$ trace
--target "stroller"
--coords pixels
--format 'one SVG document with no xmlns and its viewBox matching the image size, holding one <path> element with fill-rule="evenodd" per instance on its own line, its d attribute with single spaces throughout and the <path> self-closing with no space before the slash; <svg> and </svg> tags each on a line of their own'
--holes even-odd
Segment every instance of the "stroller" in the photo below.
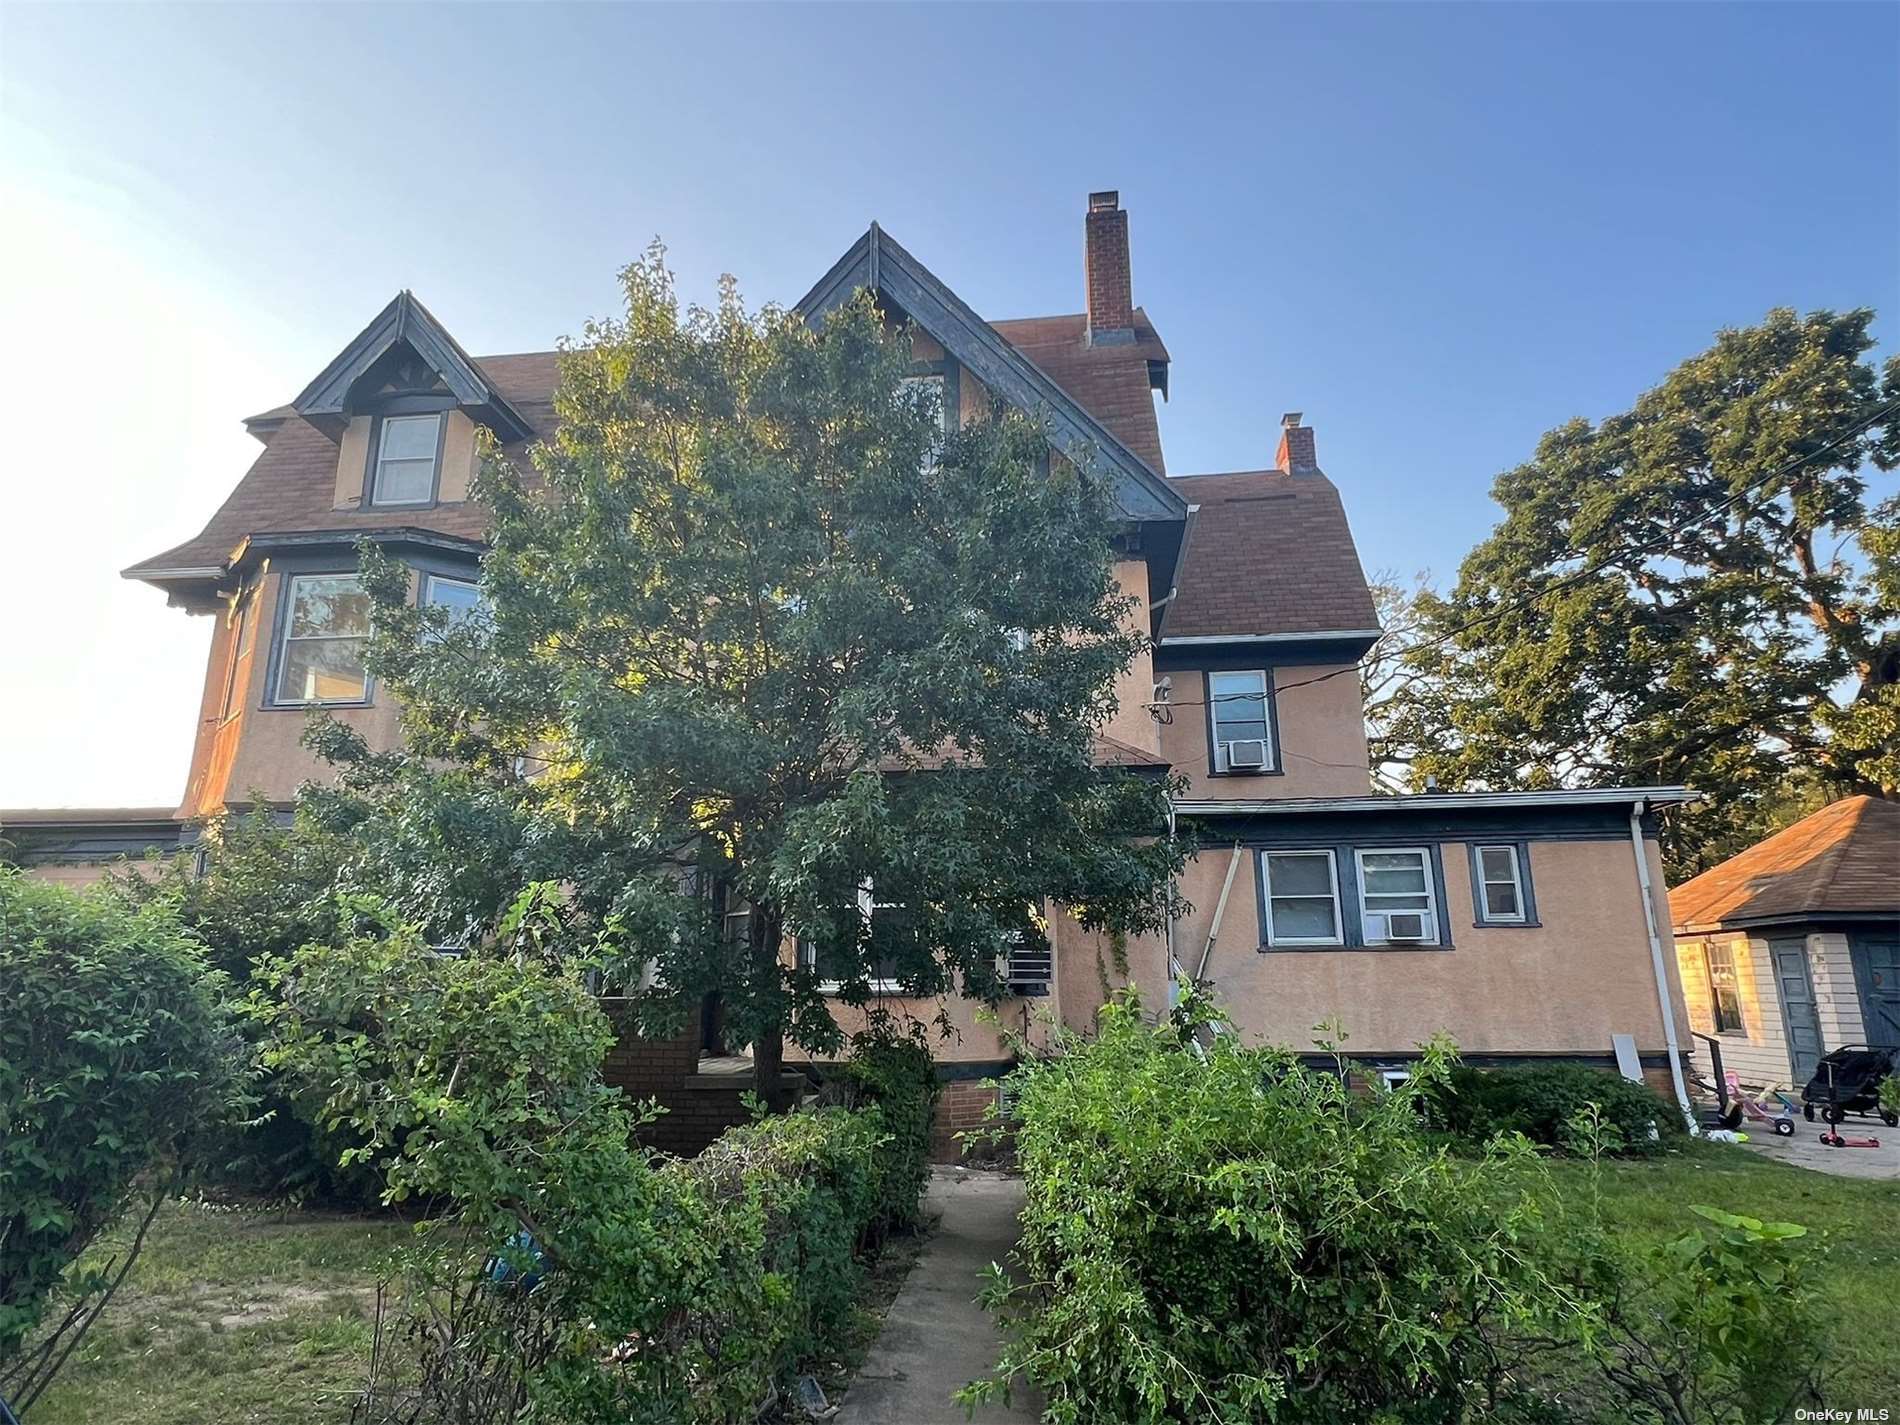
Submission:
<svg viewBox="0 0 1900 1425">
<path fill-rule="evenodd" d="M 1896 1049 L 1862 1044 L 1839 1047 L 1820 1060 L 1815 1072 L 1803 1090 L 1804 1116 L 1812 1123 L 1817 1114 L 1829 1125 L 1839 1125 L 1847 1114 L 1878 1114 L 1888 1127 L 1900 1127 L 1900 1114 L 1880 1110 L 1878 1103 L 1879 1085 L 1895 1068 Z"/>
</svg>

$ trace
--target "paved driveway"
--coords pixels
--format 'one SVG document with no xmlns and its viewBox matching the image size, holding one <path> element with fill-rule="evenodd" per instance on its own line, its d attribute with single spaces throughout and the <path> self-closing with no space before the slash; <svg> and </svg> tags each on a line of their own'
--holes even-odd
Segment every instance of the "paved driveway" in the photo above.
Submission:
<svg viewBox="0 0 1900 1425">
<path fill-rule="evenodd" d="M 1877 1119 L 1850 1118 L 1841 1127 L 1842 1136 L 1851 1139 L 1878 1138 L 1880 1147 L 1872 1149 L 1827 1147 L 1818 1140 L 1824 1125 L 1797 1118 L 1793 1137 L 1780 1137 L 1764 1126 L 1751 1123 L 1744 1125 L 1749 1149 L 1784 1162 L 1837 1176 L 1900 1180 L 1900 1130 L 1889 1129 Z"/>
</svg>

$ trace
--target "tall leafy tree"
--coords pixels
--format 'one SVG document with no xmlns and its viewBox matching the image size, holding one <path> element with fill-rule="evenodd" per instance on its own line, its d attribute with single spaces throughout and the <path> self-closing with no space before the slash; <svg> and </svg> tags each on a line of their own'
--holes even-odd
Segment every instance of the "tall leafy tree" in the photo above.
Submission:
<svg viewBox="0 0 1900 1425">
<path fill-rule="evenodd" d="M 606 946 L 648 1027 L 668 1027 L 708 989 L 722 994 L 728 1037 L 752 1044 L 761 1094 L 777 1099 L 784 1039 L 825 1051 L 841 1039 L 827 993 L 864 1004 L 889 979 L 917 993 L 998 994 L 998 956 L 1047 934 L 1034 907 L 1052 898 L 1090 925 L 1127 933 L 1157 927 L 1180 855 L 1164 835 L 1164 791 L 1151 780 L 1095 764 L 1095 738 L 1113 709 L 1113 680 L 1139 647 L 1111 569 L 1117 517 L 1106 478 L 1056 459 L 1036 423 L 1001 409 L 947 437 L 934 390 L 911 380 L 910 334 L 865 296 L 814 327 L 788 311 L 747 312 L 728 280 L 716 310 L 682 309 L 658 248 L 624 272 L 625 317 L 594 323 L 561 360 L 558 433 L 535 449 L 525 471 L 490 453 L 477 485 L 495 520 L 478 617 L 409 608 L 406 571 L 365 554 L 379 632 L 371 664 L 404 705 L 405 750 L 374 756 L 336 727 L 322 737 L 349 770 L 335 803 L 382 862 L 378 880 L 407 884 L 417 918 L 482 924 L 523 883 L 558 880 L 575 934 Z"/>
<path fill-rule="evenodd" d="M 1878 474 L 1900 461 L 1900 360 L 1878 370 L 1870 358 L 1872 313 L 1774 310 L 1758 327 L 1723 331 L 1710 349 L 1684 362 L 1626 412 L 1595 424 L 1579 419 L 1545 434 L 1530 461 L 1499 476 L 1492 492 L 1506 516 L 1464 562 L 1452 594 L 1418 600 L 1426 632 L 1406 658 L 1415 675 L 1388 710 L 1386 731 L 1414 778 L 1509 788 L 1683 781 L 1710 794 L 1668 828 L 1674 870 L 1691 873 L 1733 853 L 1815 798 L 1859 791 L 1894 797 L 1900 778 L 1900 499 L 1880 496 Z"/>
</svg>

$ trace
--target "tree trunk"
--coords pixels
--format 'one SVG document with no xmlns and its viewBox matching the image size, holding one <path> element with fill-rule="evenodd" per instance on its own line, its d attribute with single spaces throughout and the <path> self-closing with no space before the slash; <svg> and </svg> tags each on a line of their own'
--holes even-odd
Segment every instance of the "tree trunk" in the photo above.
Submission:
<svg viewBox="0 0 1900 1425">
<path fill-rule="evenodd" d="M 787 1112 L 792 1104 L 792 1095 L 783 1082 L 784 1053 L 783 994 L 779 957 L 783 934 L 781 917 L 755 909 L 750 928 L 754 998 L 761 1012 L 761 1026 L 753 1032 L 754 1092 L 776 1113 Z"/>
</svg>

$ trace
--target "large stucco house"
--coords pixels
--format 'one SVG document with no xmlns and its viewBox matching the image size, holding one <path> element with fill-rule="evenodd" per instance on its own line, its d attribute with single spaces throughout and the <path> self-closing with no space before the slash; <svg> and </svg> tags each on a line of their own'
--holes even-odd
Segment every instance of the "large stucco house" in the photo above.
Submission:
<svg viewBox="0 0 1900 1425">
<path fill-rule="evenodd" d="M 1306 1046 L 1320 1020 L 1342 1023 L 1354 1054 L 1400 1074 L 1422 1041 L 1443 1030 L 1482 1064 L 1558 1058 L 1640 1070 L 1673 1094 L 1672 1046 L 1686 1034 L 1655 838 L 1657 807 L 1688 796 L 1673 788 L 1506 794 L 1373 795 L 1356 667 L 1380 632 L 1341 496 L 1319 464 L 1314 429 L 1297 413 L 1259 420 L 1258 444 L 1225 473 L 1169 472 L 1154 404 L 1169 391 L 1171 354 L 1132 289 L 1128 215 L 1113 192 L 1090 195 L 1083 221 L 1081 313 L 988 321 L 874 223 L 799 303 L 813 321 L 863 287 L 913 327 L 917 375 L 941 382 L 947 422 L 979 419 L 995 397 L 1034 413 L 1050 431 L 1053 458 L 1103 462 L 1120 488 L 1119 577 L 1148 646 L 1123 675 L 1100 755 L 1185 779 L 1175 815 L 1202 838 L 1183 887 L 1194 909 L 1165 936 L 1111 950 L 1052 909 L 1054 962 L 1017 967 L 1003 1022 L 1030 1025 L 1038 1009 L 1086 1025 L 1108 984 L 1132 980 L 1159 1006 L 1182 971 L 1211 982 L 1247 1036 Z M 176 834 L 259 791 L 287 803 L 299 783 L 326 773 L 299 744 L 308 704 L 319 701 L 376 743 L 395 736 L 396 712 L 361 668 L 368 607 L 353 583 L 358 541 L 373 540 L 414 566 L 416 598 L 448 604 L 475 598 L 484 516 L 467 498 L 479 425 L 516 453 L 551 432 L 554 352 L 473 358 L 411 294 L 395 298 L 293 401 L 247 419 L 262 451 L 200 534 L 126 569 L 184 612 L 217 621 Z M 947 1080 L 946 1131 L 971 1122 L 1009 1059 L 998 1032 L 961 1001 L 944 1007 L 955 1032 L 937 1047 Z M 677 1101 L 714 1090 L 699 1064 L 706 1045 L 691 1036 L 674 1046 L 624 1046 L 611 1068 L 623 1083 Z M 16 818 L 18 856 L 48 871 L 126 841 L 90 824 L 83 844 Z M 897 1005 L 933 1021 L 940 1007 L 901 1001 Z"/>
</svg>

